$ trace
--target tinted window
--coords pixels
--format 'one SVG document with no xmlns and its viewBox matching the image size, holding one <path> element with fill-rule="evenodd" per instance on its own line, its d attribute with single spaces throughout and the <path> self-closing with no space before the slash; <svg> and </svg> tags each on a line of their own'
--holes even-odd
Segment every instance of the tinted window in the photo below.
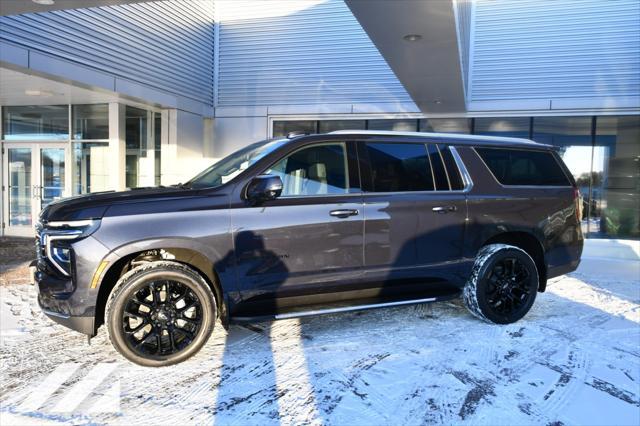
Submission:
<svg viewBox="0 0 640 426">
<path fill-rule="evenodd" d="M 432 168 L 437 190 L 441 190 L 445 191 L 449 190 L 449 184 L 447 176 L 441 155 L 436 145 L 432 144 L 428 144 L 427 146 L 429 153 L 429 157 L 430 163 Z"/>
<path fill-rule="evenodd" d="M 448 175 L 450 184 L 452 190 L 459 190 L 463 189 L 463 182 L 461 177 L 460 172 L 454 159 L 449 147 L 442 145 L 438 145 L 444 161 Z"/>
<path fill-rule="evenodd" d="M 505 149 L 483 148 L 477 148 L 476 150 L 500 183 L 506 185 L 563 186 L 567 186 L 571 184 L 558 163 L 550 152 Z"/>
<path fill-rule="evenodd" d="M 283 182 L 283 190 L 281 196 L 296 196 L 342 194 L 347 193 L 349 187 L 348 182 L 346 149 L 344 143 L 334 143 L 313 146 L 296 151 L 274 165 L 266 174 L 279 175 Z"/>
<path fill-rule="evenodd" d="M 371 187 L 365 189 L 374 192 L 420 191 L 434 189 L 433 180 L 426 149 L 424 144 L 386 143 L 368 143 L 366 148 L 371 168 Z"/>
</svg>

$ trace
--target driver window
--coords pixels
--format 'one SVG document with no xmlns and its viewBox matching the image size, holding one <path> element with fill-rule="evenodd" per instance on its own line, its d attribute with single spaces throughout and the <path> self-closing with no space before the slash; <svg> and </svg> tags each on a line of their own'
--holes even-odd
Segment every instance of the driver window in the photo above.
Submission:
<svg viewBox="0 0 640 426">
<path fill-rule="evenodd" d="M 325 195 L 344 194 L 348 192 L 349 184 L 348 180 L 346 147 L 344 143 L 329 143 L 316 145 L 296 151 L 283 159 L 265 173 L 279 176 L 283 183 L 283 190 L 281 196 L 302 196 Z"/>
</svg>

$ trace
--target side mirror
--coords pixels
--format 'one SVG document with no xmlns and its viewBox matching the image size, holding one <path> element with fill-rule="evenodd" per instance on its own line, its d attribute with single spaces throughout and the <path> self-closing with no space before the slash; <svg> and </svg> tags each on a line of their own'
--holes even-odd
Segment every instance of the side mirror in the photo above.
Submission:
<svg viewBox="0 0 640 426">
<path fill-rule="evenodd" d="M 267 201 L 275 199 L 282 193 L 283 185 L 281 178 L 279 176 L 271 175 L 261 175 L 253 178 L 247 187 L 246 194 L 248 200 L 254 204 L 258 204 Z"/>
</svg>

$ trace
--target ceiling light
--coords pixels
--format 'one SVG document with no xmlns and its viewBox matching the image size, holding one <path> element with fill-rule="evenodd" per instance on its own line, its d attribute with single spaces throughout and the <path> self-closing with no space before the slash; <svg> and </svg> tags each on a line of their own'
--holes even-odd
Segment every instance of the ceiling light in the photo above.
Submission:
<svg viewBox="0 0 640 426">
<path fill-rule="evenodd" d="M 436 99 L 435 98 L 434 103 L 438 105 L 442 104 L 442 100 L 440 99 Z"/>
<path fill-rule="evenodd" d="M 413 42 L 418 41 L 422 39 L 422 36 L 418 34 L 409 34 L 407 35 L 406 35 L 402 38 L 406 41 Z"/>
<path fill-rule="evenodd" d="M 26 91 L 25 89 L 25 95 L 30 96 L 52 96 L 54 93 L 50 91 L 44 90 L 27 89 Z"/>
<path fill-rule="evenodd" d="M 32 0 L 32 2 L 41 5 L 54 5 L 55 1 L 53 0 Z"/>
</svg>

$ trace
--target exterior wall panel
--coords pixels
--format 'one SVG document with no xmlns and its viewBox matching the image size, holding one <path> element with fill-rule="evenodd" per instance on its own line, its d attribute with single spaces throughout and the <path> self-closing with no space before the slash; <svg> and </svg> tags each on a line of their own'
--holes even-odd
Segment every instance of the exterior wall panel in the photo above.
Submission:
<svg viewBox="0 0 640 426">
<path fill-rule="evenodd" d="M 318 1 L 293 0 L 277 2 L 222 2 L 217 5 L 220 36 L 218 102 L 219 106 L 328 104 L 351 103 L 390 103 L 413 102 L 407 93 L 351 12 L 342 0 Z"/>
<path fill-rule="evenodd" d="M 617 97 L 640 97 L 640 3 L 636 0 L 544 0 L 511 0 L 493 1 L 479 0 L 475 6 L 474 36 L 472 40 L 469 90 L 467 99 L 470 103 L 479 102 L 544 99 L 549 106 L 554 99 L 600 99 L 600 107 L 603 99 L 613 100 Z M 588 101 L 583 107 L 590 107 Z"/>
<path fill-rule="evenodd" d="M 97 69 L 104 72 L 164 91 L 188 97 L 208 105 L 213 105 L 213 60 L 214 42 L 213 19 L 213 0 L 168 0 L 163 1 L 83 9 L 66 10 L 0 17 L 0 40 L 12 43 L 68 61 Z"/>
</svg>

